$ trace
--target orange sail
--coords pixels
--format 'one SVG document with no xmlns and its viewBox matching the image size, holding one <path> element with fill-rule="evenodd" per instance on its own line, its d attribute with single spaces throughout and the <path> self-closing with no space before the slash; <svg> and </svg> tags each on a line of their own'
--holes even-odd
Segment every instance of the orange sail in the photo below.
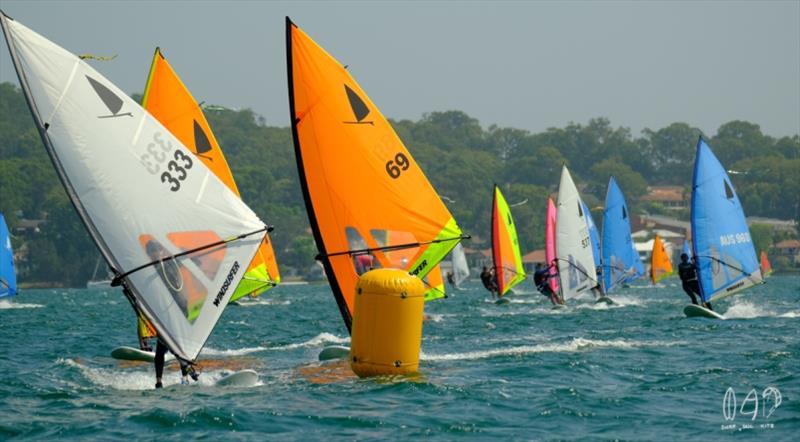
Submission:
<svg viewBox="0 0 800 442">
<path fill-rule="evenodd" d="M 492 247 L 494 267 L 498 286 L 498 295 L 503 296 L 514 286 L 524 280 L 526 276 L 521 256 L 520 247 L 516 230 L 509 206 L 497 185 L 495 184 L 492 215 Z"/>
<path fill-rule="evenodd" d="M 673 272 L 673 268 L 668 254 L 663 243 L 658 235 L 656 235 L 654 241 L 651 262 L 651 270 L 650 272 L 651 280 L 654 284 L 664 278 L 671 275 Z"/>
<path fill-rule="evenodd" d="M 343 66 L 287 18 L 286 25 L 288 76 L 291 118 L 297 163 L 305 202 L 319 254 L 344 321 L 349 331 L 354 311 L 355 288 L 358 276 L 371 268 L 385 267 L 400 268 L 422 278 L 431 271 L 462 238 L 461 231 L 420 168 L 385 118 Z"/>
<path fill-rule="evenodd" d="M 772 272 L 772 268 L 770 263 L 768 259 L 767 253 L 765 251 L 761 251 L 760 256 L 760 264 L 762 275 L 765 277 L 769 276 Z"/>
<path fill-rule="evenodd" d="M 158 120 L 177 138 L 186 146 L 230 189 L 238 196 L 239 192 L 229 167 L 214 135 L 199 105 L 166 60 L 160 50 L 156 48 L 141 105 Z M 230 300 L 232 302 L 246 295 L 256 296 L 274 286 L 280 281 L 278 266 L 268 234 Z"/>
</svg>

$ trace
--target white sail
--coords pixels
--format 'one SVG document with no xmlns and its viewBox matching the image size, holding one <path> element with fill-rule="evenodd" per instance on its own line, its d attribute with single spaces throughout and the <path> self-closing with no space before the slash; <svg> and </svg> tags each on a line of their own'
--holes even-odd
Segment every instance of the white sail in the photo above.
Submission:
<svg viewBox="0 0 800 442">
<path fill-rule="evenodd" d="M 556 255 L 558 260 L 559 276 L 563 294 L 566 299 L 597 286 L 596 272 L 590 237 L 586 218 L 578 192 L 566 166 L 563 166 L 558 195 L 557 208 Z"/>
<path fill-rule="evenodd" d="M 463 246 L 459 243 L 452 249 L 451 253 L 453 277 L 456 286 L 460 286 L 469 276 L 469 269 L 465 254 L 463 250 Z"/>
<path fill-rule="evenodd" d="M 122 279 L 140 309 L 173 352 L 183 359 L 194 360 L 207 339 L 264 236 L 264 226 L 258 217 L 156 120 L 123 92 L 82 60 L 17 22 L 0 13 L 2 26 L 17 73 L 48 153 L 78 213 L 109 264 L 120 275 L 152 262 L 158 263 L 133 272 Z M 178 258 L 164 259 L 173 255 L 244 234 L 248 236 Z"/>
</svg>

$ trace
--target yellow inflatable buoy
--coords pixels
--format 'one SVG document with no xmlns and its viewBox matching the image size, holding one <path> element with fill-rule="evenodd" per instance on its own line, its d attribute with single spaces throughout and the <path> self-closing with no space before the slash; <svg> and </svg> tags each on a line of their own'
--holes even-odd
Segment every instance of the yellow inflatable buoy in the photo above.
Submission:
<svg viewBox="0 0 800 442">
<path fill-rule="evenodd" d="M 419 278 L 399 269 L 376 269 L 363 274 L 358 281 L 352 328 L 351 349 L 350 361 L 352 370 L 360 377 L 383 375 L 399 375 L 416 373 L 418 369 L 420 348 L 421 344 L 425 286 Z"/>
</svg>

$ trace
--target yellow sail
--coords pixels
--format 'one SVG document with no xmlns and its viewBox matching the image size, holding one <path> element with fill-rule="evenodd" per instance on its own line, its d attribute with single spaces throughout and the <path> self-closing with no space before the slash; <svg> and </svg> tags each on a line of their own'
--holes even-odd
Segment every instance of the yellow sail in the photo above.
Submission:
<svg viewBox="0 0 800 442">
<path fill-rule="evenodd" d="M 344 321 L 349 331 L 354 312 L 356 284 L 360 274 L 372 268 L 399 268 L 419 277 L 427 275 L 462 238 L 461 230 L 411 155 L 380 111 L 343 66 L 287 18 L 286 29 L 290 114 L 299 174 L 306 206 L 319 255 Z"/>
<path fill-rule="evenodd" d="M 655 283 L 673 274 L 673 268 L 669 256 L 665 248 L 663 243 L 658 235 L 656 235 L 654 241 L 651 262 L 651 272 L 650 270 L 651 281 Z"/>
<path fill-rule="evenodd" d="M 229 167 L 221 149 L 199 105 L 166 60 L 159 48 L 156 48 L 143 97 L 142 106 L 158 120 L 177 138 L 186 146 L 230 189 L 238 196 L 239 192 Z M 281 282 L 277 262 L 268 234 L 229 301 L 232 302 L 245 296 L 257 296 Z"/>
</svg>

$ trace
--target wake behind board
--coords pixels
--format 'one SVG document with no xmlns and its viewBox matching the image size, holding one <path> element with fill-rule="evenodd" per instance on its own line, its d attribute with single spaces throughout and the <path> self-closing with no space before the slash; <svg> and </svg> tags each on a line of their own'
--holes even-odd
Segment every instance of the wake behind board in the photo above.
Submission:
<svg viewBox="0 0 800 442">
<path fill-rule="evenodd" d="M 214 385 L 222 387 L 252 387 L 258 382 L 258 373 L 250 369 L 246 369 L 239 371 L 224 376 L 216 381 Z"/>
<path fill-rule="evenodd" d="M 345 359 L 349 358 L 350 354 L 350 348 L 346 346 L 336 345 L 332 345 L 330 346 L 326 346 L 319 354 L 318 359 L 322 361 L 338 359 Z"/>
<path fill-rule="evenodd" d="M 125 346 L 121 346 L 112 350 L 111 355 L 113 358 L 121 360 L 136 361 L 148 362 L 152 363 L 154 361 L 155 353 L 141 350 L 136 348 Z"/>
<path fill-rule="evenodd" d="M 713 319 L 718 319 L 725 320 L 725 317 L 711 310 L 709 310 L 701 306 L 693 304 L 689 304 L 684 308 L 684 312 L 687 317 L 703 317 Z"/>
<path fill-rule="evenodd" d="M 510 301 L 508 298 L 502 297 L 504 298 L 497 299 L 494 304 L 501 305 L 510 303 Z"/>
<path fill-rule="evenodd" d="M 610 298 L 606 296 L 600 296 L 602 297 L 597 298 L 595 302 L 597 304 L 604 303 L 608 305 L 613 305 L 614 303 L 614 301 Z"/>
</svg>

